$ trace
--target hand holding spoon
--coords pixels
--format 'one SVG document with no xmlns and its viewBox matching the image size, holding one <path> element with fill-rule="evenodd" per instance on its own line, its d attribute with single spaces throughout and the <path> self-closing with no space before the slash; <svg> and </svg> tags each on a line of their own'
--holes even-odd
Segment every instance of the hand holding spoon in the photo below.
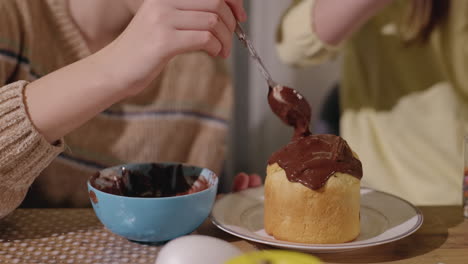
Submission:
<svg viewBox="0 0 468 264">
<path fill-rule="evenodd" d="M 310 134 L 309 128 L 309 124 L 311 117 L 311 109 L 306 99 L 298 92 L 294 89 L 280 85 L 274 81 L 258 55 L 250 40 L 242 28 L 238 21 L 235 32 L 239 39 L 248 50 L 253 60 L 255 61 L 258 68 L 267 82 L 269 87 L 268 98 L 269 105 L 272 110 L 282 121 L 291 126 L 295 127 L 295 132 L 294 137 L 306 136 Z"/>
</svg>

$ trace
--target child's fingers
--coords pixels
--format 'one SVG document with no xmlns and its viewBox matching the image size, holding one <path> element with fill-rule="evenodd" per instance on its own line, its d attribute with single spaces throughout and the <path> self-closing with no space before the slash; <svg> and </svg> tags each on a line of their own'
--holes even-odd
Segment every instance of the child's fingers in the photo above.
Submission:
<svg viewBox="0 0 468 264">
<path fill-rule="evenodd" d="M 213 13 L 198 11 L 175 11 L 181 13 L 174 16 L 173 26 L 178 30 L 206 31 L 209 31 L 218 39 L 222 46 L 221 56 L 228 57 L 230 53 L 232 45 L 232 34 L 217 14 Z"/>
<path fill-rule="evenodd" d="M 228 4 L 223 0 L 196 0 L 198 1 L 190 0 L 178 0 L 173 2 L 174 7 L 180 10 L 191 11 L 202 11 L 214 13 L 219 15 L 219 16 L 223 21 L 231 32 L 234 32 L 236 24 L 236 20 L 232 10 Z"/>
<path fill-rule="evenodd" d="M 204 50 L 210 55 L 214 57 L 218 56 L 222 50 L 222 45 L 220 41 L 216 37 L 216 36 L 209 31 L 182 30 L 178 30 L 176 35 L 176 39 L 174 42 L 175 47 L 172 48 L 175 49 L 175 53 L 182 53 L 187 52 Z"/>
<path fill-rule="evenodd" d="M 262 178 L 257 174 L 250 174 L 249 177 L 249 186 L 247 187 L 251 188 L 258 187 L 262 185 Z"/>
<path fill-rule="evenodd" d="M 233 191 L 236 192 L 241 191 L 248 188 L 249 184 L 249 176 L 245 173 L 240 173 L 235 176 L 233 184 Z"/>
<path fill-rule="evenodd" d="M 235 15 L 235 16 L 239 21 L 243 22 L 247 19 L 247 15 L 243 5 L 243 0 L 225 0 L 226 2 L 230 7 Z"/>
</svg>

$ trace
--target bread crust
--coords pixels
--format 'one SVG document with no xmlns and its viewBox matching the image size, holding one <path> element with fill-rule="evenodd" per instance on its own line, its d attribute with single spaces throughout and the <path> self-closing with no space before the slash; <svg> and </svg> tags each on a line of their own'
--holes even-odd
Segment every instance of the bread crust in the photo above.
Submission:
<svg viewBox="0 0 468 264">
<path fill-rule="evenodd" d="M 348 174 L 336 173 L 328 180 L 325 186 L 317 190 L 312 190 L 299 183 L 289 182 L 283 169 L 276 163 L 267 167 L 267 176 L 265 181 L 264 224 L 266 232 L 277 239 L 292 242 L 318 244 L 325 244 L 342 243 L 351 241 L 359 235 L 360 229 L 360 180 Z"/>
</svg>

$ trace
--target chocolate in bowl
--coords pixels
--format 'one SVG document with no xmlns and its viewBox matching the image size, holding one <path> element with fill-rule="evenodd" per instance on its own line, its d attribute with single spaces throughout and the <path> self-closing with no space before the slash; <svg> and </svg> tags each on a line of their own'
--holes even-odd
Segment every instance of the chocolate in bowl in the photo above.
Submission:
<svg viewBox="0 0 468 264">
<path fill-rule="evenodd" d="M 153 198 L 177 196 L 191 194 L 208 189 L 210 185 L 207 179 L 200 176 L 199 172 L 195 169 L 189 170 L 180 164 L 153 164 L 147 164 L 146 169 L 129 169 L 125 166 L 121 166 L 120 170 L 103 171 L 95 173 L 90 179 L 90 184 L 95 188 L 103 192 L 111 194 L 129 197 L 142 197 Z"/>
<path fill-rule="evenodd" d="M 107 229 L 114 233 L 133 241 L 146 242 L 160 242 L 169 240 L 192 232 L 205 221 L 211 211 L 217 193 L 218 179 L 215 173 L 206 168 L 174 163 L 141 163 L 139 164 L 126 164 L 104 169 L 92 176 L 87 183 L 90 200 L 97 217 Z"/>
</svg>

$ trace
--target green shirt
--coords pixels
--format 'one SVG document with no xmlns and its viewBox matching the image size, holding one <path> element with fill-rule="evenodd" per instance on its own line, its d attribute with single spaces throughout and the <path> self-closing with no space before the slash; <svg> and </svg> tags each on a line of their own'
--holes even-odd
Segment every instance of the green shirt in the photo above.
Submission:
<svg viewBox="0 0 468 264">
<path fill-rule="evenodd" d="M 408 3 L 404 0 L 395 1 L 366 23 L 339 47 L 332 47 L 322 43 L 314 31 L 310 13 L 316 0 L 303 0 L 294 2 L 283 18 L 279 32 L 277 48 L 280 58 L 286 63 L 297 66 L 304 66 L 319 63 L 335 57 L 339 51 L 343 58 L 340 96 L 341 112 L 340 126 L 342 135 L 361 158 L 364 169 L 363 185 L 382 190 L 401 196 L 417 204 L 459 204 L 461 200 L 461 186 L 463 169 L 462 152 L 463 137 L 468 131 L 466 103 L 468 99 L 467 55 L 468 47 L 466 40 L 468 1 L 452 1 L 448 18 L 444 23 L 437 27 L 426 43 L 406 43 L 400 33 Z"/>
</svg>

